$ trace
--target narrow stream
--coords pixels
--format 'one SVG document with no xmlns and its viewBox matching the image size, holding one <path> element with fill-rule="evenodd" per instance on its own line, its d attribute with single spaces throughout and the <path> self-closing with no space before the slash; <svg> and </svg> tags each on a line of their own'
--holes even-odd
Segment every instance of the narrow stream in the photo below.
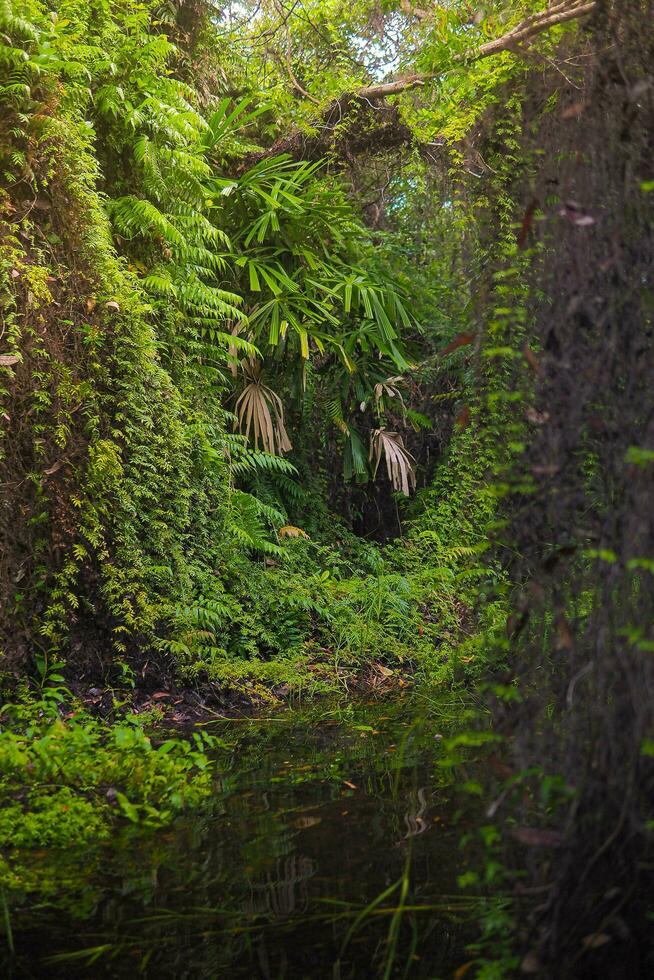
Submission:
<svg viewBox="0 0 654 980">
<path fill-rule="evenodd" d="M 89 869 L 79 856 L 63 855 L 54 865 L 53 902 L 22 910 L 13 923 L 17 957 L 5 975 L 12 977 L 58 977 L 273 978 L 277 980 L 371 978 L 448 978 L 469 958 L 464 946 L 475 938 L 473 902 L 456 884 L 466 862 L 458 841 L 477 819 L 469 800 L 457 793 L 452 769 L 442 765 L 444 739 L 453 732 L 466 706 L 460 699 L 405 696 L 390 700 L 289 711 L 256 720 L 238 719 L 209 726 L 226 744 L 217 757 L 215 793 L 206 805 L 168 829 L 140 838 L 119 835 Z M 33 859 L 57 861 L 50 853 Z"/>
</svg>

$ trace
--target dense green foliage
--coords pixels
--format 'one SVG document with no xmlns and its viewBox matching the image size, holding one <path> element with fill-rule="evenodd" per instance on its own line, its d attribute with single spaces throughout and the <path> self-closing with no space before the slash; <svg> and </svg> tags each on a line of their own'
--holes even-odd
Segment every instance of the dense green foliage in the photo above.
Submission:
<svg viewBox="0 0 654 980">
<path fill-rule="evenodd" d="M 7 526 L 5 622 L 8 654 L 27 664 L 34 648 L 47 658 L 99 644 L 104 678 L 115 679 L 136 648 L 157 648 L 183 676 L 235 681 L 248 676 L 271 683 L 310 680 L 303 667 L 315 647 L 336 648 L 338 661 L 353 668 L 375 650 L 391 660 L 422 659 L 415 629 L 419 606 L 439 606 L 440 627 L 457 624 L 452 602 L 455 560 L 469 545 L 455 534 L 434 568 L 413 579 L 338 586 L 333 580 L 381 572 L 384 558 L 348 534 L 353 509 L 337 488 L 328 490 L 353 559 L 344 561 L 324 499 L 327 480 L 333 483 L 333 456 L 355 486 L 387 471 L 396 490 L 406 493 L 415 481 L 413 455 L 403 447 L 402 428 L 416 446 L 441 406 L 420 412 L 404 392 L 435 372 L 416 364 L 455 332 L 436 306 L 445 289 L 437 279 L 447 261 L 422 240 L 422 289 L 410 310 L 406 233 L 366 229 L 338 171 L 272 154 L 250 163 L 247 154 L 285 122 L 274 86 L 265 103 L 256 88 L 234 101 L 203 88 L 208 66 L 221 56 L 206 40 L 186 51 L 187 37 L 171 13 L 154 4 L 98 6 L 63 3 L 54 14 L 35 5 L 3 9 L 6 129 L 2 160 L 6 184 L 3 264 L 6 276 L 5 414 L 10 424 L 27 414 L 34 422 L 5 439 L 6 477 L 19 483 L 20 526 Z M 394 191 L 406 222 L 423 179 L 420 167 Z M 405 562 L 392 561 L 388 575 L 401 574 Z M 202 50 L 201 74 L 188 73 Z M 211 30 L 200 10 L 196 29 Z"/>
<path fill-rule="evenodd" d="M 192 695 L 209 712 L 240 696 L 254 703 L 335 691 L 483 681 L 498 729 L 511 736 L 511 768 L 495 792 L 481 838 L 488 855 L 484 869 L 465 872 L 461 884 L 501 892 L 473 954 L 481 977 L 519 965 L 514 939 L 543 970 L 563 962 L 574 977 L 579 947 L 606 927 L 576 879 L 615 884 L 651 846 L 651 669 L 650 520 L 645 514 L 652 455 L 650 398 L 652 174 L 646 151 L 652 130 L 651 47 L 638 28 L 652 12 L 649 0 L 512 0 L 473 4 L 455 0 L 424 9 L 410 0 L 209 3 L 118 0 L 0 0 L 0 463 L 3 487 L 0 616 L 3 685 L 9 703 L 0 717 L 0 791 L 8 802 L 0 828 L 0 845 L 12 848 L 104 840 L 117 821 L 158 827 L 208 791 L 206 743 L 169 740 L 155 748 L 130 710 L 151 713 L 153 692 Z M 517 899 L 525 872 L 548 894 L 571 894 L 566 934 L 550 905 L 521 911 Z M 95 687 L 110 692 L 113 729 L 87 717 L 81 706 Z M 536 857 L 516 857 L 508 841 L 521 835 Z M 628 823 L 630 839 L 614 858 L 611 841 Z M 566 840 L 567 851 L 553 864 L 542 850 Z M 79 786 L 85 760 L 92 760 L 93 778 Z"/>
</svg>

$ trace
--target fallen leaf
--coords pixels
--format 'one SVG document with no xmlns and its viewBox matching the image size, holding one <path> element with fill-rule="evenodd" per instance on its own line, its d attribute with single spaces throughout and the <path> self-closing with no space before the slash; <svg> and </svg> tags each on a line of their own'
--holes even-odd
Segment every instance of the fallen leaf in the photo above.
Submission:
<svg viewBox="0 0 654 980">
<path fill-rule="evenodd" d="M 355 790 L 358 788 L 357 785 L 347 780 L 343 780 L 344 785 L 353 790 Z"/>
<path fill-rule="evenodd" d="M 517 239 L 518 248 L 524 248 L 526 244 L 533 222 L 534 215 L 538 206 L 538 199 L 533 199 L 525 210 L 521 226 Z"/>
<path fill-rule="evenodd" d="M 535 354 L 528 344 L 525 343 L 522 349 L 522 353 L 533 372 L 536 374 L 540 374 L 540 364 Z"/>
<path fill-rule="evenodd" d="M 158 691 L 151 695 L 152 699 L 158 700 L 171 697 L 171 693 L 164 691 Z"/>
<path fill-rule="evenodd" d="M 456 337 L 444 348 L 439 352 L 441 356 L 445 356 L 463 346 L 470 344 L 475 338 L 474 334 L 466 332 L 462 332 Z"/>
<path fill-rule="evenodd" d="M 0 355 L 0 366 L 12 366 L 20 361 L 20 357 L 16 355 Z"/>
<path fill-rule="evenodd" d="M 453 980 L 461 980 L 468 972 L 472 967 L 478 964 L 478 960 L 472 960 L 463 964 L 455 970 L 453 976 Z"/>
<path fill-rule="evenodd" d="M 118 312 L 120 311 L 120 305 L 115 301 L 110 301 L 105 304 L 107 309 Z"/>
<path fill-rule="evenodd" d="M 20 274 L 18 270 L 12 268 L 11 273 L 11 278 L 16 279 L 20 277 Z"/>
<path fill-rule="evenodd" d="M 580 100 L 564 108 L 561 114 L 561 119 L 571 119 L 578 118 L 590 104 L 587 100 Z"/>
<path fill-rule="evenodd" d="M 563 834 L 557 831 L 541 828 L 520 827 L 511 829 L 511 834 L 518 842 L 528 846 L 558 847 L 562 845 L 564 838 Z"/>
<path fill-rule="evenodd" d="M 66 460 L 59 460 L 54 463 L 49 467 L 43 470 L 44 475 L 52 475 L 64 466 Z"/>
<path fill-rule="evenodd" d="M 88 312 L 92 312 L 94 308 L 95 308 L 97 304 L 97 300 L 93 297 L 89 297 L 86 301 L 86 308 Z"/>
<path fill-rule="evenodd" d="M 585 212 L 577 202 L 572 201 L 568 201 L 565 205 L 559 212 L 560 215 L 566 218 L 574 225 L 580 227 L 585 227 L 595 225 L 595 218 Z"/>
<path fill-rule="evenodd" d="M 470 421 L 470 407 L 466 405 L 461 408 L 456 417 L 454 422 L 455 426 L 461 430 L 465 429 L 468 425 Z"/>
</svg>

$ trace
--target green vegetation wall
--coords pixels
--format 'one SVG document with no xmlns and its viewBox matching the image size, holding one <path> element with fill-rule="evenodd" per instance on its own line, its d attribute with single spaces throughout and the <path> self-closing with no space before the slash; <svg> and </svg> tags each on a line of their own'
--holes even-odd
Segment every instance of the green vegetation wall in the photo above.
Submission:
<svg viewBox="0 0 654 980">
<path fill-rule="evenodd" d="M 112 144 L 107 121 L 91 102 L 89 78 L 125 72 L 124 61 L 133 45 L 144 45 L 137 68 L 145 76 L 124 78 L 122 112 L 136 91 L 147 102 L 147 87 L 170 55 L 164 37 L 146 35 L 147 8 L 78 4 L 65 11 L 76 23 L 33 6 L 30 19 L 20 19 L 6 3 L 1 8 L 6 85 L 2 89 L 3 119 L 0 152 L 4 174 L 0 254 L 2 274 L 2 515 L 2 590 L 3 644 L 15 666 L 22 666 L 30 650 L 51 649 L 70 640 L 72 655 L 83 645 L 85 658 L 102 657 L 111 645 L 120 652 L 130 638 L 151 637 L 166 604 L 182 601 L 225 553 L 226 474 L 219 458 L 210 469 L 202 464 L 203 439 L 219 440 L 224 427 L 219 402 L 202 372 L 191 371 L 192 355 L 180 348 L 176 309 L 154 311 L 133 267 L 117 254 L 107 215 L 106 178 L 98 162 L 98 144 Z"/>
<path fill-rule="evenodd" d="M 333 584 L 341 577 L 381 570 L 377 549 L 354 539 L 346 523 L 329 516 L 325 488 L 335 472 L 357 484 L 389 469 L 385 492 L 394 516 L 393 489 L 408 494 L 415 483 L 413 460 L 394 424 L 410 427 L 402 392 L 419 332 L 406 300 L 410 285 L 398 245 L 381 248 L 363 224 L 337 173 L 258 149 L 275 135 L 274 108 L 254 96 L 235 97 L 218 69 L 225 52 L 204 6 L 171 10 L 154 3 L 91 4 L 64 0 L 53 11 L 30 1 L 2 5 L 2 198 L 2 410 L 3 552 L 0 573 L 5 664 L 18 670 L 62 656 L 89 676 L 132 671 L 166 654 L 170 666 L 235 674 L 259 654 L 292 658 L 274 677 L 293 675 L 296 651 L 306 639 L 323 647 L 317 620 L 342 630 L 360 617 L 353 588 Z M 394 605 L 410 610 L 389 582 L 382 600 L 363 591 L 368 620 L 376 613 L 383 636 L 365 626 L 366 640 L 336 639 L 337 649 L 405 653 L 410 632 Z M 287 426 L 297 443 L 294 465 L 283 456 L 293 447 Z M 413 595 L 409 623 L 417 616 Z"/>
</svg>

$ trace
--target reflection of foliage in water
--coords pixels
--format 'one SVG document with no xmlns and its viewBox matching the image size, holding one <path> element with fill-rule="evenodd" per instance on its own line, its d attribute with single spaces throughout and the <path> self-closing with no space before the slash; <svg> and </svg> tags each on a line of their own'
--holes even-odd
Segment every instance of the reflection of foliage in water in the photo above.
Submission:
<svg viewBox="0 0 654 980">
<path fill-rule="evenodd" d="M 78 905 L 64 927 L 59 912 L 55 934 L 49 932 L 55 917 L 12 912 L 19 954 L 36 930 L 43 955 L 63 954 L 47 967 L 56 976 L 86 975 L 95 949 L 94 976 L 126 976 L 135 960 L 164 976 L 213 976 L 222 969 L 232 976 L 279 976 L 278 970 L 306 969 L 311 976 L 321 976 L 310 957 L 319 957 L 322 965 L 335 962 L 352 922 L 359 922 L 341 956 L 341 977 L 360 976 L 376 954 L 382 976 L 390 954 L 386 941 L 392 935 L 399 962 L 410 953 L 415 938 L 435 930 L 438 942 L 429 963 L 448 963 L 459 940 L 461 921 L 469 916 L 470 901 L 455 895 L 458 832 L 452 828 L 452 768 L 433 765 L 444 752 L 434 730 L 447 734 L 458 705 L 408 698 L 397 703 L 325 708 L 257 721 L 237 720 L 216 726 L 221 737 L 235 746 L 230 754 L 222 752 L 215 793 L 194 813 L 143 839 L 138 850 L 119 839 L 102 854 L 103 875 L 80 868 L 71 892 L 88 896 L 87 906 Z M 361 914 L 393 884 L 407 879 L 366 914 Z M 102 912 L 92 914 L 87 926 L 82 920 L 99 901 Z"/>
</svg>

